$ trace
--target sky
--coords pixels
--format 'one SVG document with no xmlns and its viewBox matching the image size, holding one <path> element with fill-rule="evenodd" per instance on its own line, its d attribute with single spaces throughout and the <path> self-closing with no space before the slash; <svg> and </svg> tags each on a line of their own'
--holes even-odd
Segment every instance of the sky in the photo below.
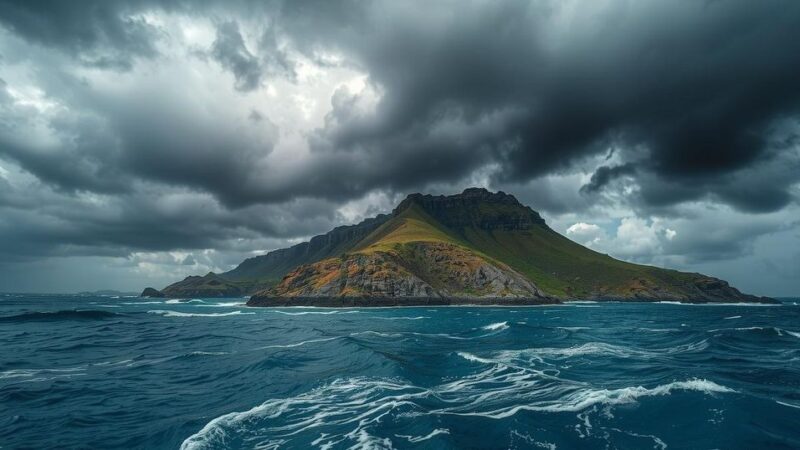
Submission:
<svg viewBox="0 0 800 450">
<path fill-rule="evenodd" d="M 580 243 L 622 259 L 718 276 L 749 293 L 777 296 L 800 295 L 800 2 L 793 0 L 712 0 L 350 1 L 179 1 L 142 0 L 22 1 L 0 0 L 0 292 L 69 292 L 100 289 L 139 290 L 146 286 L 161 288 L 188 275 L 227 271 L 245 258 L 304 241 L 312 236 L 389 210 L 410 193 L 454 194 L 471 185 L 506 191 L 541 213 L 552 228 Z"/>
</svg>

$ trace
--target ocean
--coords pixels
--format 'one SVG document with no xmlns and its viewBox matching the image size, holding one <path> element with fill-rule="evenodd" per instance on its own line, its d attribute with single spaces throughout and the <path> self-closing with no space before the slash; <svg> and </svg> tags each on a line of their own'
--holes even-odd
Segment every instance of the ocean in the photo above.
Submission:
<svg viewBox="0 0 800 450">
<path fill-rule="evenodd" d="M 800 448 L 800 299 L 784 299 L 783 305 L 688 305 L 664 303 L 572 303 L 561 306 L 315 309 L 311 308 L 246 308 L 243 299 L 154 299 L 6 294 L 0 297 L 0 448 L 163 448 L 167 449 L 274 448 L 485 448 L 489 449 L 652 448 L 730 449 Z"/>
</svg>

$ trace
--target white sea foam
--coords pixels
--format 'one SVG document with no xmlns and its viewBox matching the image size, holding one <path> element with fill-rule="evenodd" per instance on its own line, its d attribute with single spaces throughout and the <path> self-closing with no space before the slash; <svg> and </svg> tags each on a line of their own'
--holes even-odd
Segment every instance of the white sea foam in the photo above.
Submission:
<svg viewBox="0 0 800 450">
<path fill-rule="evenodd" d="M 354 310 L 345 310 L 315 311 L 289 312 L 288 311 L 272 310 L 271 312 L 280 314 L 293 316 L 312 315 L 323 315 L 346 314 L 350 314 L 359 313 L 362 311 Z"/>
<path fill-rule="evenodd" d="M 428 440 L 438 435 L 443 434 L 450 434 L 450 430 L 442 428 L 432 430 L 428 435 L 422 436 L 398 435 L 394 435 L 407 440 L 412 443 L 416 443 Z"/>
<path fill-rule="evenodd" d="M 788 334 L 792 336 L 800 338 L 800 332 L 795 332 L 787 330 L 777 327 L 768 327 L 752 326 L 750 327 L 722 328 L 708 330 L 708 332 L 713 333 L 727 331 L 766 331 L 770 330 L 775 332 L 779 336 L 783 336 L 784 334 Z"/>
<path fill-rule="evenodd" d="M 252 315 L 256 313 L 250 312 L 235 311 L 224 313 L 189 313 L 176 311 L 166 310 L 149 310 L 148 313 L 153 314 L 159 314 L 165 317 L 220 317 L 238 315 Z"/>
<path fill-rule="evenodd" d="M 724 320 L 738 319 L 742 317 L 741 315 L 737 315 L 735 316 L 725 317 Z"/>
<path fill-rule="evenodd" d="M 165 301 L 166 304 L 176 304 L 185 303 L 183 302 L 187 299 L 170 299 Z"/>
<path fill-rule="evenodd" d="M 779 401 L 776 400 L 776 404 L 777 403 L 781 405 L 789 407 L 794 408 L 800 409 L 800 405 Z"/>
<path fill-rule="evenodd" d="M 166 302 L 158 301 L 142 301 L 138 302 L 122 302 L 123 305 L 139 305 L 158 304 L 163 304 Z"/>
<path fill-rule="evenodd" d="M 513 416 L 521 411 L 560 412 L 579 412 L 596 405 L 618 405 L 635 403 L 639 398 L 646 397 L 670 395 L 674 391 L 694 391 L 706 394 L 729 393 L 735 393 L 735 390 L 705 379 L 692 379 L 684 381 L 678 381 L 650 388 L 639 386 L 616 389 L 595 389 L 589 388 L 576 390 L 556 401 L 537 404 L 521 404 L 489 411 L 476 411 L 454 412 L 444 410 L 440 413 L 467 416 L 477 416 L 495 419 L 501 419 Z"/>
<path fill-rule="evenodd" d="M 470 353 L 466 352 L 457 352 L 457 355 L 469 361 L 477 362 L 485 364 L 493 364 L 497 362 L 497 361 L 490 359 L 482 358 Z"/>
<path fill-rule="evenodd" d="M 238 307 L 245 306 L 245 303 L 241 302 L 224 302 L 220 303 L 212 303 L 200 305 L 197 306 L 206 307 Z"/>
<path fill-rule="evenodd" d="M 497 331 L 504 330 L 509 328 L 508 323 L 508 322 L 503 321 L 505 322 L 500 322 L 494 323 L 481 327 L 481 329 L 489 331 Z"/>
<path fill-rule="evenodd" d="M 84 371 L 85 367 L 75 367 L 73 368 L 52 368 L 30 369 L 14 369 L 0 372 L 0 379 L 27 378 L 45 374 L 52 374 L 56 377 L 61 376 L 74 376 L 75 373 Z"/>
<path fill-rule="evenodd" d="M 257 348 L 257 350 L 263 349 L 274 348 L 291 348 L 303 346 L 308 344 L 315 343 L 326 342 L 338 339 L 341 337 L 333 337 L 327 338 L 310 340 L 289 344 L 279 344 L 269 345 Z"/>
<path fill-rule="evenodd" d="M 417 320 L 428 319 L 431 317 L 427 316 L 403 317 L 382 317 L 377 316 L 373 317 L 369 317 L 369 319 L 391 320 Z"/>
<path fill-rule="evenodd" d="M 663 355 L 670 355 L 695 352 L 705 350 L 709 345 L 707 339 L 696 342 L 660 349 L 645 349 L 614 345 L 601 342 L 590 342 L 578 346 L 558 348 L 548 347 L 498 351 L 493 354 L 493 359 L 482 358 L 480 362 L 510 364 L 515 364 L 521 361 L 529 361 L 534 360 L 543 361 L 543 358 L 549 358 L 558 359 L 589 355 L 597 355 L 612 356 L 622 358 L 641 358 L 645 359 Z M 465 357 L 463 354 L 459 353 L 460 356 Z M 475 359 L 479 357 L 472 355 Z"/>
<path fill-rule="evenodd" d="M 633 404 L 646 397 L 664 396 L 681 391 L 712 395 L 732 393 L 736 391 L 709 380 L 694 378 L 650 387 L 634 386 L 612 389 L 598 388 L 585 383 L 557 378 L 535 370 L 493 365 L 485 370 L 428 388 L 416 386 L 404 380 L 360 377 L 341 379 L 292 397 L 271 399 L 246 411 L 228 413 L 212 420 L 182 443 L 181 449 L 190 449 L 242 445 L 236 442 L 257 442 L 266 447 L 275 446 L 290 447 L 299 445 L 294 441 L 300 434 L 318 436 L 312 445 L 324 448 L 343 447 L 392 448 L 391 439 L 370 435 L 374 423 L 389 420 L 399 427 L 423 424 L 417 417 L 443 415 L 476 416 L 494 419 L 511 417 L 521 411 L 535 411 L 545 413 L 580 412 L 585 423 L 602 405 L 607 412 L 616 405 Z M 431 427 L 415 436 L 398 434 L 394 437 L 413 443 L 421 442 L 446 433 L 445 429 Z M 483 359 L 461 351 L 461 357 Z"/>
</svg>

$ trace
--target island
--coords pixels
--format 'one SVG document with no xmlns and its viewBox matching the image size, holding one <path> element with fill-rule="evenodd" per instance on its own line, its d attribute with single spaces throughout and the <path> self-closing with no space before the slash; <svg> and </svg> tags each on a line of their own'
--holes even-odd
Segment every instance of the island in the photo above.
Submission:
<svg viewBox="0 0 800 450">
<path fill-rule="evenodd" d="M 470 187 L 457 195 L 441 196 L 410 194 L 390 213 L 368 219 L 356 225 L 339 227 L 303 243 L 248 259 L 229 272 L 189 277 L 156 292 L 168 297 L 221 297 L 250 296 L 248 306 L 327 306 L 512 305 L 553 304 L 568 300 L 621 301 L 671 301 L 695 303 L 774 303 L 773 299 L 744 294 L 724 281 L 713 277 L 621 261 L 578 244 L 550 228 L 538 213 L 509 194 Z"/>
</svg>

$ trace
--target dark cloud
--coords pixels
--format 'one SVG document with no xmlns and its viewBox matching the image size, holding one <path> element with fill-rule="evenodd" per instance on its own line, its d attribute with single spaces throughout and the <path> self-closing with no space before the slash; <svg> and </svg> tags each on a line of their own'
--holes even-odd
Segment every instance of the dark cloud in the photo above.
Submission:
<svg viewBox="0 0 800 450">
<path fill-rule="evenodd" d="M 600 166 L 594 173 L 588 183 L 581 187 L 581 192 L 590 194 L 598 192 L 611 182 L 620 177 L 635 174 L 636 170 L 636 166 L 632 162 L 615 166 Z"/>
<path fill-rule="evenodd" d="M 603 208 L 625 207 L 643 216 L 681 217 L 681 204 L 725 205 L 745 214 L 764 215 L 794 207 L 800 181 L 800 27 L 800 3 L 791 0 L 691 2 L 449 1 L 422 4 L 382 1 L 171 2 L 158 0 L 61 2 L 0 0 L 0 209 L 0 250 L 4 255 L 109 254 L 180 249 L 229 248 L 238 257 L 249 246 L 266 246 L 322 231 L 345 220 L 336 209 L 380 191 L 388 197 L 434 187 L 444 190 L 478 182 L 511 192 L 552 214 L 595 212 Z M 744 242 L 773 228 L 754 227 L 730 238 Z M 25 174 L 28 192 L 3 167 Z M 307 117 L 289 111 L 291 101 L 300 105 Z M 228 81 L 217 82 L 221 66 Z"/>
<path fill-rule="evenodd" d="M 258 58 L 251 53 L 247 48 L 240 32 L 238 23 L 230 21 L 218 25 L 216 38 L 210 51 L 211 56 L 219 63 L 234 74 L 236 81 L 235 86 L 238 91 L 250 91 L 260 87 L 262 76 L 262 68 Z"/>
<path fill-rule="evenodd" d="M 139 14 L 147 2 L 139 1 L 128 2 L 109 0 L 95 0 L 83 1 L 79 4 L 54 0 L 17 1 L 13 0 L 1 0 L 0 5 L 0 23 L 26 39 L 42 45 L 59 49 L 80 59 L 83 63 L 100 67 L 129 69 L 134 58 L 153 56 L 156 52 L 154 44 L 159 31 Z"/>
<path fill-rule="evenodd" d="M 435 146 L 445 162 L 450 152 L 461 155 L 450 170 L 436 170 L 434 176 L 443 179 L 457 177 L 492 160 L 503 163 L 494 182 L 519 181 L 565 169 L 580 158 L 620 146 L 622 159 L 648 157 L 640 176 L 724 178 L 732 172 L 774 156 L 768 138 L 773 122 L 798 113 L 800 94 L 796 73 L 800 72 L 800 38 L 796 24 L 800 16 L 800 5 L 794 2 L 758 3 L 743 1 L 703 3 L 608 2 L 575 15 L 550 2 L 473 3 L 459 7 L 458 20 L 448 21 L 444 5 L 430 7 L 425 21 L 401 7 L 390 9 L 394 19 L 369 39 L 360 39 L 385 11 L 385 5 L 362 12 L 364 20 L 341 30 L 333 24 L 324 26 L 328 17 L 317 17 L 316 35 L 354 55 L 386 93 L 372 118 L 355 120 L 334 110 L 340 120 L 323 130 L 334 148 L 386 154 L 405 151 L 405 145 L 421 148 Z M 476 133 L 449 144 L 433 141 L 431 131 L 459 116 L 462 129 L 472 128 L 498 111 L 515 110 L 494 127 L 499 133 Z M 686 198 L 698 199 L 714 193 L 718 183 L 700 183 Z M 755 201 L 730 202 L 736 206 L 752 207 Z M 786 190 L 788 186 L 769 186 L 766 191 Z M 308 19 L 297 20 L 308 29 Z M 406 168 L 412 177 L 417 168 Z"/>
</svg>

